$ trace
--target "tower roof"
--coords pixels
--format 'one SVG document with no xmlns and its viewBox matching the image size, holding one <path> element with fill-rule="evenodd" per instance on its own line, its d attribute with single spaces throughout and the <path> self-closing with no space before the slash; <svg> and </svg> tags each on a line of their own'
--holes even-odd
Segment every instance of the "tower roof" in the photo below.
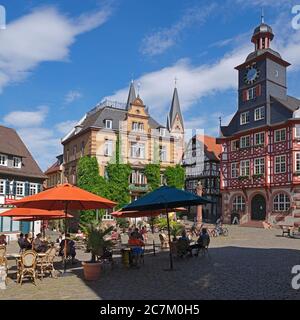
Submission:
<svg viewBox="0 0 300 320">
<path fill-rule="evenodd" d="M 131 102 L 132 104 L 135 99 L 136 99 L 135 86 L 134 88 L 134 83 L 132 80 L 130 87 L 127 101 L 126 108 L 128 110 L 130 106 Z"/>
<path fill-rule="evenodd" d="M 183 120 L 182 116 L 181 111 L 178 94 L 177 88 L 175 87 L 173 95 L 172 102 L 169 114 L 167 120 L 167 128 L 170 130 L 172 127 L 175 121 L 177 114 L 183 126 Z"/>
</svg>

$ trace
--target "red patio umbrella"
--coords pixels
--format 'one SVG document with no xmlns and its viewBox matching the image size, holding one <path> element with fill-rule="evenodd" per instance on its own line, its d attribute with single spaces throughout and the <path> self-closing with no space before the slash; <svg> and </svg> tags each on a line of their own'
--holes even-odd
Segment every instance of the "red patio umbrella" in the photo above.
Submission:
<svg viewBox="0 0 300 320">
<path fill-rule="evenodd" d="M 65 218 L 67 217 L 68 210 L 78 210 L 105 209 L 112 208 L 117 204 L 112 201 L 94 194 L 70 184 L 66 182 L 66 184 L 56 186 L 50 189 L 48 189 L 37 194 L 23 198 L 19 200 L 11 202 L 12 204 L 18 207 L 25 208 L 32 208 L 50 210 L 65 210 Z M 65 262 L 66 260 L 67 247 L 65 244 Z M 67 232 L 66 219 L 65 219 L 65 233 Z M 64 265 L 64 272 L 66 269 L 66 262 Z"/>
</svg>

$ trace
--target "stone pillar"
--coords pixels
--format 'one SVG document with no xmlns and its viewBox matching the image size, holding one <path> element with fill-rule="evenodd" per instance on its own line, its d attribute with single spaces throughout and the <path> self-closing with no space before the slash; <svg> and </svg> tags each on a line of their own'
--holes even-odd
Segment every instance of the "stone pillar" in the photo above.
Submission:
<svg viewBox="0 0 300 320">
<path fill-rule="evenodd" d="M 198 205 L 197 208 L 197 223 L 202 223 L 202 205 Z M 203 192 L 203 188 L 201 183 L 199 180 L 196 190 L 196 192 L 198 196 L 202 196 Z"/>
</svg>

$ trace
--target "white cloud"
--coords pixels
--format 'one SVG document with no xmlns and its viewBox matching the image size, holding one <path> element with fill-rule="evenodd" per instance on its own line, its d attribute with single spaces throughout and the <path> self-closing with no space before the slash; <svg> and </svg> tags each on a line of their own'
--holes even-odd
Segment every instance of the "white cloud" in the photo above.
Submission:
<svg viewBox="0 0 300 320">
<path fill-rule="evenodd" d="M 55 125 L 55 128 L 64 136 L 71 131 L 78 122 L 78 120 L 75 121 L 71 120 L 66 120 L 68 121 L 61 122 Z"/>
<path fill-rule="evenodd" d="M 186 29 L 190 27 L 194 24 L 200 25 L 204 23 L 211 13 L 217 6 L 214 2 L 213 4 L 197 7 L 189 8 L 182 17 L 182 18 L 169 28 L 165 28 L 161 30 L 146 36 L 142 41 L 140 50 L 143 54 L 151 56 L 157 55 L 161 54 L 173 46 L 177 43 L 182 32 Z"/>
<path fill-rule="evenodd" d="M 28 127 L 37 126 L 41 125 L 44 121 L 47 115 L 49 110 L 47 106 L 39 106 L 36 111 L 15 111 L 11 112 L 4 117 L 4 123 L 9 126 L 22 127 Z"/>
<path fill-rule="evenodd" d="M 249 35 L 254 31 L 249 29 L 249 33 L 245 33 L 243 38 L 239 38 L 239 42 L 231 41 L 235 44 L 234 48 L 213 64 L 192 65 L 188 59 L 182 59 L 173 65 L 143 75 L 135 81 L 141 83 L 141 96 L 145 104 L 149 106 L 151 114 L 159 119 L 165 116 L 170 106 L 172 95 L 174 77 L 179 78 L 178 87 L 180 100 L 183 112 L 198 104 L 201 99 L 210 95 L 220 94 L 229 90 L 237 88 L 237 72 L 234 67 L 245 61 L 248 54 L 254 50 L 253 44 L 251 44 Z M 288 72 L 300 70 L 300 32 L 297 32 L 291 28 L 290 15 L 277 16 L 278 21 L 273 28 L 276 37 L 272 44 L 272 48 L 281 53 L 283 59 L 293 63 Z M 115 92 L 112 96 L 107 98 L 111 100 L 126 101 L 128 92 L 128 86 Z M 236 106 L 232 106 L 228 108 L 228 112 L 232 113 Z"/>
<path fill-rule="evenodd" d="M 74 90 L 72 90 L 68 92 L 65 97 L 64 102 L 67 104 L 71 103 L 76 100 L 80 99 L 82 97 L 82 93 L 78 91 Z"/>
<path fill-rule="evenodd" d="M 34 158 L 40 166 L 42 170 L 46 170 L 56 159 L 55 158 L 58 154 L 62 153 L 62 146 L 59 137 L 55 135 L 53 130 L 41 127 L 36 127 L 32 128 L 17 128 L 17 131 L 27 147 L 32 154 Z"/>
<path fill-rule="evenodd" d="M 52 7 L 42 7 L 8 24 L 6 29 L 0 33 L 0 41 L 1 45 L 0 56 L 0 91 L 11 82 L 23 80 L 36 66 L 45 61 L 63 61 L 68 59 L 69 51 L 70 46 L 75 42 L 77 36 L 84 32 L 91 30 L 99 26 L 105 22 L 111 14 L 111 10 L 107 7 L 93 13 L 85 14 L 77 18 L 71 18 L 61 13 L 56 9 Z"/>
</svg>

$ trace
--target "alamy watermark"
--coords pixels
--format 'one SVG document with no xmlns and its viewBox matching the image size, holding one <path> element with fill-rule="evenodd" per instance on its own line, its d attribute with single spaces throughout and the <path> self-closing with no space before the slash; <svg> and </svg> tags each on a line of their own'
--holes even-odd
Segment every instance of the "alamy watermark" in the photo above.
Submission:
<svg viewBox="0 0 300 320">
<path fill-rule="evenodd" d="M 291 22 L 293 29 L 298 30 L 300 30 L 300 5 L 296 5 L 294 6 L 293 6 L 292 10 L 292 14 L 294 14 L 295 15 Z"/>
<path fill-rule="evenodd" d="M 292 269 L 291 273 L 295 275 L 292 279 L 291 284 L 292 288 L 296 290 L 299 290 L 300 288 L 300 265 L 294 265 Z"/>
<path fill-rule="evenodd" d="M 6 29 L 6 10 L 4 6 L 2 5 L 0 5 L 0 30 L 2 29 Z"/>
</svg>

